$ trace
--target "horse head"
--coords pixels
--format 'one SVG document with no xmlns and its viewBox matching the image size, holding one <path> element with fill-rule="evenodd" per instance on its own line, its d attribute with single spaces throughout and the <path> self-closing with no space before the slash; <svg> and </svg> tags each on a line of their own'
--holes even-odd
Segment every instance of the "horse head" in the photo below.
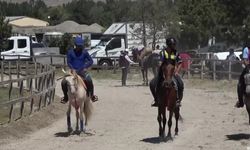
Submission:
<svg viewBox="0 0 250 150">
<path fill-rule="evenodd" d="M 164 79 L 163 83 L 164 87 L 169 88 L 174 86 L 173 76 L 174 74 L 175 67 L 174 65 L 170 63 L 165 63 L 165 61 L 162 67 L 163 77 Z"/>
</svg>

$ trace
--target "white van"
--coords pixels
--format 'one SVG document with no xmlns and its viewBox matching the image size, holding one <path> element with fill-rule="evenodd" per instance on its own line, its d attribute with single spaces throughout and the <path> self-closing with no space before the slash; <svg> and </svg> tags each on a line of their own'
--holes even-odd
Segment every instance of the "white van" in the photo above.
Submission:
<svg viewBox="0 0 250 150">
<path fill-rule="evenodd" d="M 93 58 L 94 64 L 95 65 L 113 66 L 114 64 L 114 58 L 111 57 L 117 57 L 117 59 L 120 55 L 120 51 L 126 50 L 125 49 L 125 42 L 124 38 L 120 37 L 114 37 L 104 45 L 105 44 L 100 44 L 95 47 L 92 49 L 88 51 L 91 57 Z M 132 55 L 132 51 L 129 51 L 129 55 Z"/>
<path fill-rule="evenodd" d="M 18 59 L 18 55 L 20 55 L 20 59 L 30 59 L 28 58 L 32 55 L 31 46 L 31 41 L 30 37 L 26 36 L 13 36 L 8 39 L 8 45 L 6 49 L 2 50 L 1 51 L 0 56 L 1 54 L 1 59 L 11 60 L 16 59 Z"/>
<path fill-rule="evenodd" d="M 2 49 L 0 53 L 0 58 L 6 60 L 15 60 L 19 58 L 22 59 L 29 59 L 32 57 L 30 56 L 44 55 L 59 54 L 59 48 L 57 47 L 45 47 L 45 45 L 41 43 L 32 43 L 32 41 L 31 37 L 27 36 L 13 36 L 8 39 L 8 45 L 6 49 Z"/>
</svg>

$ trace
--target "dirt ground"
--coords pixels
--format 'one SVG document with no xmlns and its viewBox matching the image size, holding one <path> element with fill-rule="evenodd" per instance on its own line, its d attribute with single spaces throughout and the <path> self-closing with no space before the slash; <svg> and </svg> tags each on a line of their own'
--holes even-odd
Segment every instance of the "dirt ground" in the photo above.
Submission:
<svg viewBox="0 0 250 150">
<path fill-rule="evenodd" d="M 0 150 L 29 150 L 33 149 L 40 150 L 76 150 L 80 149 L 91 150 L 158 150 L 166 149 L 171 150 L 248 150 L 247 147 L 250 146 L 250 127 L 248 124 L 248 117 L 245 109 L 237 109 L 233 107 L 236 99 L 235 87 L 235 83 L 229 83 L 226 81 L 215 82 L 209 81 L 195 81 L 185 80 L 185 88 L 183 104 L 181 111 L 182 117 L 185 119 L 180 124 L 180 128 L 179 136 L 175 137 L 173 141 L 161 142 L 158 137 L 157 109 L 149 106 L 153 100 L 148 87 L 144 86 L 140 86 L 140 83 L 130 82 L 127 87 L 120 87 L 120 81 L 114 80 L 102 80 L 95 81 L 97 93 L 101 101 L 94 103 L 95 110 L 91 121 L 89 122 L 88 129 L 89 134 L 73 135 L 68 135 L 66 131 L 66 106 L 57 102 L 45 110 L 40 114 L 35 114 L 31 117 L 0 128 Z M 59 97 L 62 94 L 58 87 L 56 92 Z M 175 124 L 173 124 L 173 132 Z"/>
</svg>

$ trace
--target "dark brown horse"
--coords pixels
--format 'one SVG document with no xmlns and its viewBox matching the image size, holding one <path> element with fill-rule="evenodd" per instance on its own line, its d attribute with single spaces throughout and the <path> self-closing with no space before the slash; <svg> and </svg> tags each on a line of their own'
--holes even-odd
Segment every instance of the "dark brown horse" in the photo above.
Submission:
<svg viewBox="0 0 250 150">
<path fill-rule="evenodd" d="M 178 122 L 180 115 L 179 110 L 180 112 L 180 108 L 178 107 L 176 107 L 177 93 L 176 89 L 176 85 L 173 80 L 175 66 L 169 63 L 164 62 L 161 68 L 163 73 L 163 77 L 164 79 L 159 90 L 159 98 L 158 115 L 157 119 L 159 124 L 159 137 L 164 138 L 165 138 L 165 134 L 166 116 L 166 107 L 169 112 L 168 125 L 169 129 L 168 131 L 167 140 L 172 140 L 171 130 L 172 122 L 172 118 L 174 113 L 175 115 L 176 122 L 175 135 L 178 135 Z"/>
</svg>

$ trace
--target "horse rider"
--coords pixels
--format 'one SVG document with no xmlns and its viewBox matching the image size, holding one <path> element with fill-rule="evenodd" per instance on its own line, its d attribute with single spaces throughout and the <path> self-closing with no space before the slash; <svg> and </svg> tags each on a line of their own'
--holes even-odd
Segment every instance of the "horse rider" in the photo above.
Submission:
<svg viewBox="0 0 250 150">
<path fill-rule="evenodd" d="M 244 106 L 243 97 L 245 92 L 245 88 L 246 88 L 244 76 L 248 73 L 248 69 L 250 57 L 250 53 L 249 51 L 250 45 L 247 41 L 246 44 L 246 45 L 243 50 L 242 57 L 242 62 L 244 66 L 244 68 L 239 78 L 237 87 L 238 101 L 236 103 L 235 107 L 240 108 Z"/>
<path fill-rule="evenodd" d="M 82 77 L 83 81 L 86 83 L 87 89 L 87 93 L 89 97 L 90 95 L 91 100 L 94 102 L 98 100 L 98 98 L 95 94 L 94 96 L 94 89 L 93 82 L 90 76 L 87 72 L 87 69 L 93 64 L 93 60 L 92 59 L 87 51 L 84 46 L 84 41 L 81 37 L 77 36 L 74 41 L 75 47 L 74 49 L 69 49 L 67 55 L 67 64 L 71 71 L 75 70 L 78 75 Z M 61 84 L 64 95 L 64 96 L 61 101 L 61 103 L 65 103 L 68 101 L 68 97 L 67 93 L 68 91 L 67 82 L 65 78 L 64 80 L 62 80 Z"/>
<path fill-rule="evenodd" d="M 162 69 L 163 62 L 165 62 L 173 64 L 175 66 L 174 75 L 174 81 L 177 86 L 177 101 L 176 106 L 179 107 L 181 106 L 181 101 L 183 97 L 184 85 L 184 84 L 179 74 L 180 68 L 181 70 L 182 61 L 176 49 L 176 39 L 171 37 L 171 38 L 166 39 L 167 48 L 166 48 L 162 51 L 161 52 L 161 63 L 158 75 L 159 76 L 151 80 L 150 85 L 150 89 L 152 94 L 154 98 L 154 102 L 151 106 L 155 107 L 158 106 L 158 100 L 157 96 L 160 88 L 161 88 L 161 83 L 164 81 Z"/>
</svg>

